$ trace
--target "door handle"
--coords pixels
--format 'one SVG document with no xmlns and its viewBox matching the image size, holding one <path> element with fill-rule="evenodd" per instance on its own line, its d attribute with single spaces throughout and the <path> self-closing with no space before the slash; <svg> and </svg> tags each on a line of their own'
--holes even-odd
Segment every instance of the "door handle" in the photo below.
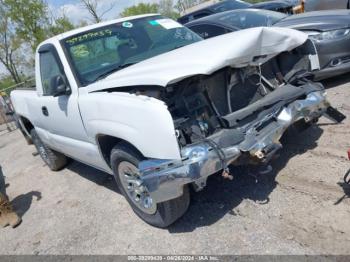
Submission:
<svg viewBox="0 0 350 262">
<path fill-rule="evenodd" d="M 46 106 L 44 106 L 41 108 L 42 110 L 43 115 L 48 116 L 49 114 L 48 110 Z"/>
</svg>

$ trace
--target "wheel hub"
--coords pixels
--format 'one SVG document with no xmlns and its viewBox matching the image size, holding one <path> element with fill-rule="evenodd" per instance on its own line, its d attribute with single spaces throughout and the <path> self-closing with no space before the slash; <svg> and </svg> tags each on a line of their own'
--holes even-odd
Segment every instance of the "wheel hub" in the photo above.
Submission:
<svg viewBox="0 0 350 262">
<path fill-rule="evenodd" d="M 46 163 L 47 161 L 48 163 L 48 157 L 45 149 L 41 144 L 38 148 L 39 153 Z"/>
<path fill-rule="evenodd" d="M 156 205 L 152 199 L 146 187 L 142 185 L 142 181 L 139 174 L 137 167 L 131 163 L 126 161 L 124 161 L 119 164 L 118 168 L 118 172 L 121 183 L 130 200 L 140 209 L 144 212 L 148 214 L 154 214 L 156 211 Z"/>
</svg>

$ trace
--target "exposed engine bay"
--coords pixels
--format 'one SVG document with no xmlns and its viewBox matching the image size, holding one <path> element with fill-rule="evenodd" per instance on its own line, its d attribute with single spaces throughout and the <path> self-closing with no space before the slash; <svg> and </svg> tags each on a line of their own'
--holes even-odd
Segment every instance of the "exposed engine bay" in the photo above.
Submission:
<svg viewBox="0 0 350 262">
<path fill-rule="evenodd" d="M 183 185 L 191 183 L 197 192 L 206 186 L 206 180 L 208 176 L 222 170 L 222 176 L 229 179 L 233 178 L 229 170 L 228 165 L 254 165 L 267 164 L 282 146 L 279 140 L 287 129 L 294 124 L 304 129 L 317 121 L 323 115 L 338 123 L 342 122 L 345 116 L 330 106 L 326 98 L 323 85 L 310 81 L 310 64 L 304 53 L 297 53 L 293 52 L 283 53 L 263 65 L 256 67 L 247 67 L 240 69 L 226 67 L 208 76 L 198 76 L 189 78 L 168 87 L 163 91 L 144 91 L 146 95 L 154 95 L 165 102 L 174 120 L 174 124 L 182 157 L 181 161 L 164 159 L 148 160 L 141 162 L 139 166 L 143 182 L 147 187 L 153 199 L 157 202 L 165 201 L 182 195 Z M 291 60 L 287 56 L 294 56 Z"/>
<path fill-rule="evenodd" d="M 312 47 L 310 52 L 310 43 L 307 43 L 302 46 L 290 52 L 285 52 L 267 62 L 261 66 L 253 67 L 236 68 L 226 67 L 217 71 L 210 75 L 201 75 L 188 78 L 164 88 L 152 87 L 138 87 L 128 92 L 154 97 L 161 100 L 166 103 L 174 121 L 174 125 L 179 144 L 181 148 L 187 145 L 201 141 L 213 135 L 223 129 L 237 127 L 231 125 L 227 119 L 229 115 L 255 103 L 275 90 L 279 88 L 283 88 L 291 83 L 297 86 L 303 85 L 308 82 L 310 67 L 308 55 L 313 52 Z M 244 134 L 237 133 L 235 141 Z"/>
<path fill-rule="evenodd" d="M 272 32 L 268 29 L 256 29 L 254 38 L 249 47 L 241 45 L 241 51 L 224 44 L 223 38 L 231 39 L 230 34 L 200 42 L 204 45 L 210 43 L 220 45 L 226 52 L 217 52 L 213 47 L 212 61 L 205 61 L 204 51 L 200 52 L 197 45 L 191 46 L 171 52 L 156 65 L 150 60 L 135 66 L 131 72 L 125 71 L 115 75 L 113 80 L 120 76 L 138 84 L 124 86 L 120 80 L 120 87 L 108 88 L 107 92 L 126 92 L 130 94 L 154 98 L 162 101 L 166 104 L 171 127 L 171 135 L 179 149 L 180 157 L 172 158 L 149 158 L 141 162 L 138 167 L 142 182 L 153 200 L 159 203 L 182 196 L 184 185 L 191 184 L 196 191 L 205 188 L 207 177 L 220 171 L 223 177 L 232 178 L 228 167 L 232 165 L 266 165 L 282 147 L 280 139 L 288 128 L 295 125 L 305 129 L 324 115 L 336 122 L 340 122 L 346 117 L 329 105 L 323 85 L 312 81 L 312 71 L 319 69 L 318 57 L 314 44 L 302 35 L 291 39 L 279 30 Z M 194 61 L 187 59 L 175 67 L 167 67 L 169 59 L 176 59 L 179 51 L 182 57 L 197 55 Z M 139 74 L 148 79 L 142 86 L 138 83 Z M 236 34 L 248 34 L 245 29 Z M 275 45 L 271 45 L 271 37 L 275 38 Z M 298 39 L 297 43 L 292 43 Z"/>
<path fill-rule="evenodd" d="M 201 76 L 185 80 L 177 84 L 177 87 L 169 87 L 167 95 L 164 100 L 166 102 L 173 117 L 176 130 L 180 145 L 183 146 L 200 141 L 227 126 L 222 117 L 247 106 L 257 101 L 273 90 L 267 88 L 261 83 L 261 79 L 256 71 L 251 68 L 251 73 L 246 69 L 238 69 L 226 68 L 217 72 L 210 76 Z"/>
</svg>

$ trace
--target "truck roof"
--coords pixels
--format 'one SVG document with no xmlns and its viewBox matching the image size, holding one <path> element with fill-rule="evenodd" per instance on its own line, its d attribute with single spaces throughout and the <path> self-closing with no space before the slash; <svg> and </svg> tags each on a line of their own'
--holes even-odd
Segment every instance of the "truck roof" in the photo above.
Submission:
<svg viewBox="0 0 350 262">
<path fill-rule="evenodd" d="M 152 14 L 147 14 L 132 16 L 115 19 L 102 22 L 74 29 L 61 34 L 57 35 L 46 40 L 39 45 L 39 47 L 44 44 L 50 42 L 55 41 L 59 41 L 65 38 L 81 33 L 98 28 L 106 26 L 111 24 L 123 22 L 151 16 L 159 15 L 161 14 L 155 13 L 150 13 Z"/>
</svg>

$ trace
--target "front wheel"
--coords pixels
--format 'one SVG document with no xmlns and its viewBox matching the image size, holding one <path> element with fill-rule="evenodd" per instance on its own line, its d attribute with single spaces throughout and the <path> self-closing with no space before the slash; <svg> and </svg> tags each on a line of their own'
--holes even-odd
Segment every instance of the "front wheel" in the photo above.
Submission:
<svg viewBox="0 0 350 262">
<path fill-rule="evenodd" d="M 114 176 L 119 188 L 134 211 L 142 220 L 149 224 L 157 227 L 164 228 L 175 222 L 178 219 L 187 211 L 190 201 L 189 189 L 185 186 L 183 195 L 178 198 L 160 203 L 155 203 L 152 199 L 147 190 L 141 183 L 137 167 L 140 161 L 145 160 L 140 153 L 126 143 L 121 143 L 114 147 L 111 153 L 111 165 L 113 170 Z"/>
</svg>

